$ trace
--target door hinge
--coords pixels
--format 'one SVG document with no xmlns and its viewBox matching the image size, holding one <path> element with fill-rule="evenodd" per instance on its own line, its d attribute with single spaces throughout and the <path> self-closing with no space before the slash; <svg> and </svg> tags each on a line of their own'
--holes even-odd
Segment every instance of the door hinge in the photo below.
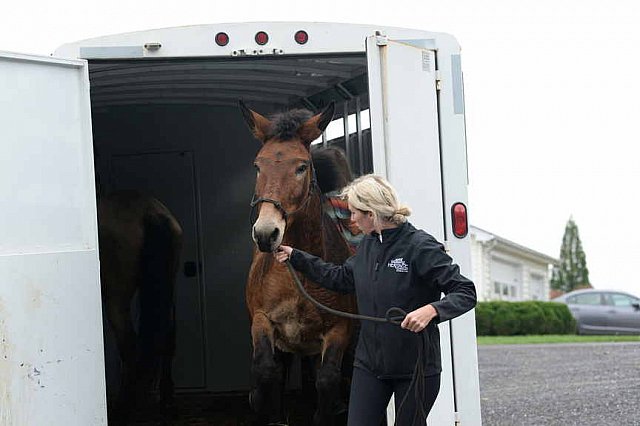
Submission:
<svg viewBox="0 0 640 426">
<path fill-rule="evenodd" d="M 440 70 L 436 70 L 435 75 L 436 90 L 439 91 L 441 90 L 442 81 L 441 78 L 441 74 Z"/>
<path fill-rule="evenodd" d="M 388 38 L 387 36 L 382 34 L 380 31 L 376 31 L 375 35 L 376 39 L 376 45 L 381 46 L 386 46 L 388 43 Z"/>
<path fill-rule="evenodd" d="M 460 413 L 458 412 L 454 412 L 454 422 L 455 426 L 459 426 L 461 424 Z"/>
</svg>

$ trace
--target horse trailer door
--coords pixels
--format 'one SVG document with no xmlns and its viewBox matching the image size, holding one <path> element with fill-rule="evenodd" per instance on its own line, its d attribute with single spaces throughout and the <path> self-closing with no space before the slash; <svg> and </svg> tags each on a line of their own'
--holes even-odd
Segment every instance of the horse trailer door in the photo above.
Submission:
<svg viewBox="0 0 640 426">
<path fill-rule="evenodd" d="M 435 61 L 435 51 L 425 47 L 427 43 L 419 40 L 405 41 L 393 41 L 384 36 L 376 35 L 367 38 L 367 50 L 371 129 L 374 172 L 387 177 L 399 192 L 401 200 L 413 208 L 411 222 L 417 227 L 425 230 L 440 241 L 444 240 L 444 225 L 443 204 Z M 428 425 L 452 425 L 455 421 L 455 413 L 449 323 L 439 324 L 441 338 L 442 364 L 441 386 L 439 395 L 428 419 Z M 389 419 L 393 425 L 393 401 L 388 409 Z"/>
<path fill-rule="evenodd" d="M 86 61 L 65 60 L 0 52 L 0 199 L 2 203 L 0 210 L 0 425 L 103 425 L 107 424 L 105 389 L 102 322 L 97 243 L 96 208 L 90 111 L 88 70 Z"/>
</svg>

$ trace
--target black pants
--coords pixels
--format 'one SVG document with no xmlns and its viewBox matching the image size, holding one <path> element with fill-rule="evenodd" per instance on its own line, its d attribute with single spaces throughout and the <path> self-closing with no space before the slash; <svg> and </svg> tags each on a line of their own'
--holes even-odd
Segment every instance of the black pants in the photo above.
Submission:
<svg viewBox="0 0 640 426">
<path fill-rule="evenodd" d="M 376 426 L 380 424 L 392 394 L 396 394 L 394 398 L 397 419 L 396 426 L 413 426 L 413 422 L 416 411 L 416 400 L 413 387 L 398 414 L 398 409 L 409 387 L 410 379 L 379 379 L 369 372 L 363 369 L 354 367 L 351 388 L 348 416 L 348 426 Z M 439 392 L 440 386 L 440 374 L 425 377 L 425 393 L 421 401 L 426 413 L 430 411 Z"/>
</svg>

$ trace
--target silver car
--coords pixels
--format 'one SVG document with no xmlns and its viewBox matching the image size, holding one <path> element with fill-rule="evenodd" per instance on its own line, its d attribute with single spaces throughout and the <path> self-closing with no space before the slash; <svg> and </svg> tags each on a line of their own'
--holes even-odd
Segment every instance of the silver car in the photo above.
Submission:
<svg viewBox="0 0 640 426">
<path fill-rule="evenodd" d="M 577 334 L 640 334 L 640 298 L 623 292 L 593 289 L 584 289 L 570 292 L 552 300 L 553 301 L 567 304 L 577 323 Z"/>
</svg>

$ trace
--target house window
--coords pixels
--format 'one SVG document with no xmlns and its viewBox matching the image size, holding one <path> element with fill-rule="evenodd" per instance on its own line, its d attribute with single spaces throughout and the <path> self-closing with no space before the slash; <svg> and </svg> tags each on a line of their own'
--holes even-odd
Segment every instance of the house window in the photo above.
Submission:
<svg viewBox="0 0 640 426">
<path fill-rule="evenodd" d="M 494 295 L 496 299 L 501 300 L 515 300 L 518 296 L 518 286 L 502 282 L 494 281 Z"/>
<path fill-rule="evenodd" d="M 519 300 L 522 296 L 522 278 L 521 266 L 516 263 L 506 261 L 496 257 L 492 257 L 491 262 L 491 278 L 493 283 L 493 298 L 499 300 L 505 300 L 512 301 Z"/>
<path fill-rule="evenodd" d="M 544 289 L 545 286 L 544 281 L 544 276 L 540 274 L 536 273 L 530 273 L 530 294 L 532 300 L 546 300 Z"/>
</svg>

